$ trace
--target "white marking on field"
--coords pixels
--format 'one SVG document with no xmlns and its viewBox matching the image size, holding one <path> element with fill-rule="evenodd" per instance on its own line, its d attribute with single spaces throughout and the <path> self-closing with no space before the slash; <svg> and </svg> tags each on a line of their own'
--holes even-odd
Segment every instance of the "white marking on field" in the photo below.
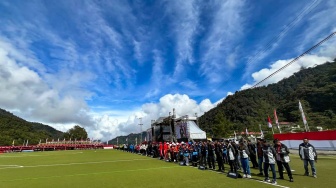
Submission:
<svg viewBox="0 0 336 188">
<path fill-rule="evenodd" d="M 257 182 L 266 184 L 271 185 L 276 187 L 287 188 L 291 188 L 289 187 L 288 187 L 280 185 L 277 184 L 277 185 L 271 183 L 265 182 L 261 180 L 257 179 L 255 179 L 251 178 L 253 179 L 249 179 L 247 180 L 257 181 Z"/>
<path fill-rule="evenodd" d="M 182 167 L 180 166 L 164 166 L 162 167 L 152 168 L 134 169 L 128 170 L 110 171 L 101 172 L 89 173 L 71 174 L 67 175 L 51 176 L 38 177 L 26 178 L 17 179 L 5 180 L 0 180 L 0 182 L 7 182 L 18 181 L 35 180 L 51 178 L 57 178 L 68 177 L 79 176 L 96 175 L 107 174 L 114 173 L 131 172 L 141 171 L 154 170 L 166 169 Z"/>
<path fill-rule="evenodd" d="M 0 165 L 0 169 L 6 169 L 17 168 L 21 168 L 24 166 L 16 165 Z"/>
<path fill-rule="evenodd" d="M 38 154 L 31 154 L 17 153 L 17 156 L 16 154 L 12 155 L 14 154 L 10 155 L 1 155 L 0 158 L 14 158 L 29 157 L 37 157 L 52 156 L 68 155 L 81 154 L 83 154 L 83 152 L 77 152 L 73 153 L 63 153 L 47 154 L 42 155 Z"/>
<path fill-rule="evenodd" d="M 47 167 L 64 166 L 78 165 L 95 164 L 109 163 L 120 162 L 127 162 L 138 161 L 151 160 L 149 159 L 134 159 L 130 160 L 122 160 L 106 161 L 94 161 L 90 162 L 74 163 L 69 163 L 53 164 L 38 165 L 24 166 L 22 167 L 26 168 L 30 168 L 43 167 Z"/>
</svg>

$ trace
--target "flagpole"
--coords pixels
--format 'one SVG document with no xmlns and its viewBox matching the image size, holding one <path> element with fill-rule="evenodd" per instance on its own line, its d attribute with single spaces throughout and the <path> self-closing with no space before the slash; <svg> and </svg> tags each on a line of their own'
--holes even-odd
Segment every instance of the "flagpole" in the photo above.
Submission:
<svg viewBox="0 0 336 188">
<path fill-rule="evenodd" d="M 261 124 L 259 124 L 259 126 L 261 133 L 261 138 L 264 138 L 264 136 L 261 126 Z"/>
<path fill-rule="evenodd" d="M 276 111 L 276 109 L 274 109 L 274 115 L 277 127 L 280 133 L 282 133 L 280 128 L 278 119 Z"/>
<path fill-rule="evenodd" d="M 274 135 L 274 131 L 273 126 L 271 122 L 270 116 L 268 116 L 268 127 L 271 128 L 272 128 L 273 135 Z"/>
<path fill-rule="evenodd" d="M 308 123 L 305 116 L 302 105 L 301 104 L 300 100 L 299 99 L 299 109 L 301 113 L 302 117 L 303 123 L 305 127 L 306 132 L 310 132 L 309 128 Z"/>
</svg>

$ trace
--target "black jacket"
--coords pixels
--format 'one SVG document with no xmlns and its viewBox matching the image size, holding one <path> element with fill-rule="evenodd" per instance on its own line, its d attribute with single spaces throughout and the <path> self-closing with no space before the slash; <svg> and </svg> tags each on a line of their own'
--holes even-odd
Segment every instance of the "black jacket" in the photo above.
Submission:
<svg viewBox="0 0 336 188">
<path fill-rule="evenodd" d="M 250 155 L 254 155 L 255 157 L 256 153 L 256 148 L 255 144 L 250 143 L 249 142 L 247 146 L 250 153 Z"/>
<path fill-rule="evenodd" d="M 280 145 L 274 145 L 274 148 L 276 152 L 276 160 L 279 161 L 288 163 L 289 161 L 289 156 L 288 154 L 290 153 L 288 147 L 284 144 L 281 143 Z"/>
</svg>

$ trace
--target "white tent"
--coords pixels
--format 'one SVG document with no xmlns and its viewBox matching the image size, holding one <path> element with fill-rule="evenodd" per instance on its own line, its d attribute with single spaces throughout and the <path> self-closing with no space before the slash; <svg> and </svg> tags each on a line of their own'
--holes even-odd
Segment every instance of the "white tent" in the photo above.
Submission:
<svg viewBox="0 0 336 188">
<path fill-rule="evenodd" d="M 198 127 L 194 121 L 188 121 L 188 126 L 189 138 L 192 139 L 206 139 L 206 133 Z"/>
</svg>

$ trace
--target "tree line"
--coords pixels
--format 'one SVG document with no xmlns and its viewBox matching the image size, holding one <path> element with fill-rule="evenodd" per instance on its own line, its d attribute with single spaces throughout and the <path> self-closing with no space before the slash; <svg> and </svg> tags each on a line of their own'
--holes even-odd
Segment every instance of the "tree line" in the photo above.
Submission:
<svg viewBox="0 0 336 188">
<path fill-rule="evenodd" d="M 28 141 L 28 144 L 34 145 L 39 143 L 40 141 L 45 142 L 46 139 L 51 140 L 57 141 L 58 139 L 62 140 L 64 138 L 68 140 L 71 136 L 73 139 L 77 138 L 77 140 L 82 139 L 87 139 L 88 135 L 85 129 L 78 125 L 76 125 L 65 133 L 47 125 L 40 123 L 33 122 L 29 122 L 5 110 L 0 108 L 0 145 L 4 146 L 4 145 L 8 146 L 13 144 L 13 140 L 15 145 L 22 145 Z"/>
</svg>

